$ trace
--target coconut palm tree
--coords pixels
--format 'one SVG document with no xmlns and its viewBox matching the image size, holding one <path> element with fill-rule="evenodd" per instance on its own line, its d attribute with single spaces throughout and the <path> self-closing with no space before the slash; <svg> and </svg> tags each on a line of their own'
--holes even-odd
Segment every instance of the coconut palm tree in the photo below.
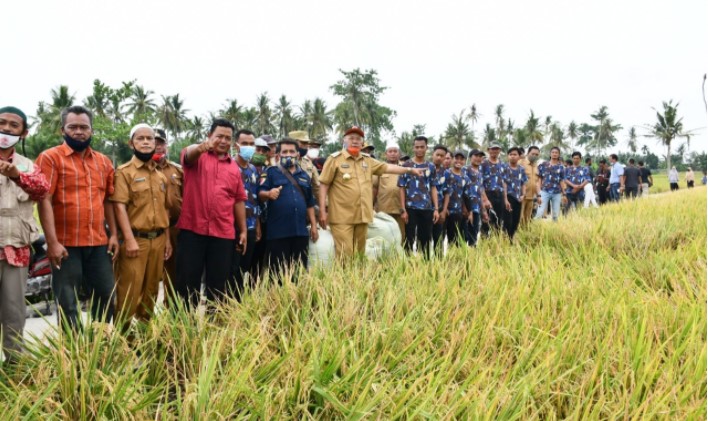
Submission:
<svg viewBox="0 0 708 421">
<path fill-rule="evenodd" d="M 636 152 L 638 148 L 637 143 L 637 135 L 635 127 L 631 127 L 629 130 L 628 134 L 628 138 L 627 142 L 629 150 L 633 153 L 637 153 Z"/>
<path fill-rule="evenodd" d="M 570 138 L 570 142 L 569 145 L 570 149 L 574 149 L 576 140 L 579 136 L 579 129 L 577 124 L 575 121 L 571 121 L 568 126 L 566 131 L 566 135 L 569 140 Z"/>
<path fill-rule="evenodd" d="M 443 136 L 446 144 L 452 149 L 461 149 L 462 147 L 474 142 L 470 129 L 466 121 L 467 120 L 464 114 L 464 109 L 458 114 L 452 114 L 452 123 L 449 123 Z"/>
<path fill-rule="evenodd" d="M 483 132 L 483 142 L 484 146 L 489 147 L 493 142 L 494 144 L 497 140 L 497 136 L 496 131 L 489 123 L 487 123 Z"/>
<path fill-rule="evenodd" d="M 540 146 L 539 144 L 543 142 L 544 136 L 540 129 L 540 122 L 539 118 L 535 116 L 533 110 L 530 110 L 530 114 L 524 127 L 528 137 L 528 141 L 533 144 Z"/>
<path fill-rule="evenodd" d="M 327 109 L 326 103 L 320 98 L 315 98 L 312 107 L 312 111 L 310 116 L 309 135 L 311 138 L 319 140 L 323 142 L 326 140 L 328 134 L 333 128 L 332 111 Z"/>
<path fill-rule="evenodd" d="M 278 122 L 277 124 L 278 128 L 278 139 L 283 137 L 296 128 L 295 119 L 291 102 L 287 99 L 286 95 L 281 95 L 277 103 L 274 108 L 276 118 Z"/>
<path fill-rule="evenodd" d="M 133 119 L 137 121 L 141 121 L 146 119 L 153 115 L 156 110 L 156 106 L 155 103 L 151 97 L 154 93 L 154 91 L 145 89 L 143 86 L 135 85 L 131 90 L 131 94 L 126 105 L 126 111 L 133 115 Z"/>
<path fill-rule="evenodd" d="M 256 104 L 257 115 L 255 124 L 256 132 L 260 134 L 272 133 L 276 131 L 273 122 L 274 117 L 273 112 L 270 106 L 270 100 L 266 91 L 257 97 Z"/>
<path fill-rule="evenodd" d="M 299 128 L 307 131 L 309 135 L 312 130 L 313 112 L 313 104 L 311 100 L 305 100 L 299 108 L 299 114 L 297 117 L 297 124 Z"/>
<path fill-rule="evenodd" d="M 496 133 L 500 139 L 504 136 L 504 122 L 505 124 L 504 115 L 504 104 L 498 104 L 495 108 L 495 111 Z"/>
<path fill-rule="evenodd" d="M 239 105 L 237 99 L 227 99 L 227 104 L 223 109 L 219 110 L 218 115 L 223 118 L 233 123 L 236 127 L 240 128 L 244 126 L 243 115 L 243 106 Z"/>
<path fill-rule="evenodd" d="M 179 98 L 179 93 L 171 96 L 162 96 L 163 104 L 157 109 L 157 120 L 166 130 L 171 132 L 175 141 L 178 140 L 180 134 L 186 127 L 186 114 L 188 110 L 184 108 L 184 101 Z"/>
<path fill-rule="evenodd" d="M 65 108 L 72 106 L 75 100 L 75 96 L 69 93 L 69 89 L 67 85 L 61 85 L 56 89 L 52 89 L 50 93 L 51 98 L 51 102 L 48 106 L 43 103 L 40 103 L 40 108 L 37 113 L 40 120 L 39 129 L 48 131 L 49 133 L 59 134 L 59 130 L 61 126 L 61 111 Z"/>
<path fill-rule="evenodd" d="M 93 83 L 93 90 L 91 95 L 86 98 L 83 104 L 93 112 L 95 116 L 106 117 L 109 111 L 110 105 L 110 98 L 113 94 L 113 90 L 98 79 L 95 79 Z"/>
<path fill-rule="evenodd" d="M 677 111 L 679 103 L 674 104 L 672 99 L 668 102 L 664 101 L 662 104 L 664 109 L 660 112 L 655 109 L 656 113 L 657 122 L 648 126 L 649 132 L 647 136 L 657 138 L 667 149 L 666 159 L 667 165 L 667 173 L 671 167 L 671 146 L 673 141 L 677 138 L 690 138 L 692 133 L 685 131 L 683 125 L 683 118 L 680 118 Z"/>
</svg>

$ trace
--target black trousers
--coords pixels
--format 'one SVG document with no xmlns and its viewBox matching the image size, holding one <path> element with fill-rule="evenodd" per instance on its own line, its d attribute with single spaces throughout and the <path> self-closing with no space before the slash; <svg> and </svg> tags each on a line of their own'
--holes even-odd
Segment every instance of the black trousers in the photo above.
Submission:
<svg viewBox="0 0 708 421">
<path fill-rule="evenodd" d="M 505 218 L 504 227 L 510 239 L 513 240 L 514 235 L 518 228 L 520 222 L 521 214 L 521 209 L 522 205 L 521 202 L 516 200 L 513 196 L 507 195 L 507 199 L 511 206 L 511 211 L 505 211 Z"/>
<path fill-rule="evenodd" d="M 563 208 L 563 214 L 566 215 L 573 206 L 576 209 L 583 206 L 584 198 L 585 198 L 584 191 L 580 191 L 575 193 L 566 193 L 566 204 Z"/>
<path fill-rule="evenodd" d="M 284 269 L 295 265 L 301 265 L 307 268 L 308 262 L 308 257 L 309 237 L 290 237 L 266 241 L 266 247 L 269 260 L 269 267 L 274 277 L 280 280 Z M 295 276 L 292 281 L 296 281 Z"/>
<path fill-rule="evenodd" d="M 432 230 L 433 246 L 436 252 L 443 247 L 442 243 L 444 239 L 447 229 L 448 222 L 447 219 L 443 222 L 439 222 L 433 225 Z M 432 215 L 431 220 L 432 222 Z"/>
<path fill-rule="evenodd" d="M 679 184 L 677 183 L 670 183 L 670 187 L 671 191 L 679 190 Z"/>
<path fill-rule="evenodd" d="M 504 213 L 506 212 L 504 202 L 504 196 L 503 192 L 487 192 L 486 195 L 492 206 L 492 212 L 489 212 L 489 223 L 482 224 L 482 233 L 485 237 L 489 236 L 492 229 L 499 230 L 503 228 Z"/>
<path fill-rule="evenodd" d="M 253 259 L 256 246 L 256 233 L 255 229 L 247 230 L 247 244 L 246 253 L 242 255 L 241 251 L 237 251 L 235 247 L 233 249 L 233 254 L 228 286 L 236 298 L 239 299 L 244 287 L 244 276 L 250 272 L 253 265 Z"/>
<path fill-rule="evenodd" d="M 465 243 L 466 238 L 465 235 L 465 230 L 466 220 L 461 213 L 457 214 L 450 214 L 446 220 L 446 229 L 447 233 L 448 245 L 451 246 L 454 244 L 460 246 Z"/>
<path fill-rule="evenodd" d="M 633 198 L 631 199 L 637 198 L 638 194 L 638 187 L 625 187 L 625 189 L 624 194 L 626 198 Z"/>
<path fill-rule="evenodd" d="M 687 181 L 687 188 L 693 188 L 694 186 L 694 181 Z"/>
<path fill-rule="evenodd" d="M 181 230 L 179 234 L 177 253 L 177 281 L 175 287 L 177 294 L 187 303 L 195 307 L 199 304 L 199 295 L 203 273 L 206 287 L 206 298 L 211 301 L 219 299 L 226 293 L 226 287 L 231 271 L 231 265 L 235 244 L 234 240 L 201 235 L 187 230 Z"/>
<path fill-rule="evenodd" d="M 432 221 L 434 210 L 405 209 L 408 215 L 408 222 L 406 225 L 406 231 L 405 250 L 409 252 L 413 251 L 413 245 L 416 241 L 418 250 L 424 253 L 424 257 L 429 258 L 431 253 L 430 244 L 432 237 L 433 222 Z"/>
<path fill-rule="evenodd" d="M 609 186 L 604 186 L 598 185 L 597 188 L 597 192 L 598 200 L 600 205 L 605 204 L 609 199 L 609 192 L 605 189 Z"/>
<path fill-rule="evenodd" d="M 465 224 L 465 237 L 468 245 L 474 247 L 476 246 L 480 230 L 481 224 L 481 217 L 480 213 L 473 213 L 473 221 L 471 222 L 467 221 Z"/>
</svg>

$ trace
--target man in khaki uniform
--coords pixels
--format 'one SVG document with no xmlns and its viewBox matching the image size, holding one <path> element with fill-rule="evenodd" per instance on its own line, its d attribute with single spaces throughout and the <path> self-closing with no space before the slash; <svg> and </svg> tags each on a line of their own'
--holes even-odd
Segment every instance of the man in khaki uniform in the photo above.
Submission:
<svg viewBox="0 0 708 421">
<path fill-rule="evenodd" d="M 401 216 L 401 212 L 398 182 L 398 175 L 390 174 L 383 174 L 382 176 L 373 176 L 373 183 L 375 194 L 375 202 L 374 207 L 377 212 L 384 212 L 394 218 L 398 224 L 401 234 L 402 241 L 405 241 L 405 223 Z M 400 154 L 399 146 L 395 144 L 391 144 L 386 147 L 385 153 L 386 163 L 393 165 L 398 165 Z"/>
<path fill-rule="evenodd" d="M 180 164 L 168 160 L 167 136 L 164 130 L 160 129 L 155 129 L 155 143 L 156 143 L 154 160 L 157 162 L 157 170 L 163 174 L 167 180 L 167 202 L 169 205 L 169 219 L 170 225 L 169 232 L 169 237 L 172 250 L 176 250 L 176 243 L 179 230 L 175 227 L 181 213 L 182 201 L 182 193 L 183 171 Z M 167 277 L 163 277 L 163 283 L 166 293 L 171 290 L 172 281 L 176 278 L 176 262 L 174 253 L 165 261 L 164 266 Z"/>
<path fill-rule="evenodd" d="M 152 158 L 155 152 L 155 140 L 153 128 L 146 124 L 138 124 L 131 131 L 130 144 L 134 151 L 134 157 L 127 163 L 120 166 L 116 172 L 115 181 L 115 191 L 110 200 L 115 203 L 116 215 L 123 239 L 117 263 L 116 277 L 117 313 L 126 328 L 135 315 L 141 320 L 149 319 L 157 299 L 159 283 L 163 275 L 164 262 L 173 253 L 169 238 L 169 223 L 167 197 L 167 178 L 156 168 L 157 164 Z"/>
<path fill-rule="evenodd" d="M 357 127 L 352 127 L 345 132 L 343 140 L 344 150 L 331 155 L 324 165 L 320 178 L 320 193 L 319 197 L 320 211 L 320 226 L 325 229 L 330 224 L 337 257 L 341 259 L 353 256 L 355 252 L 364 254 L 368 223 L 373 222 L 373 188 L 372 179 L 374 175 L 411 173 L 417 175 L 423 175 L 422 170 L 391 165 L 375 160 L 366 154 L 360 153 L 364 139 L 364 131 Z M 324 206 L 328 198 L 329 210 Z"/>
<path fill-rule="evenodd" d="M 527 181 L 525 189 L 525 195 L 522 202 L 521 215 L 521 224 L 526 225 L 532 218 L 533 209 L 536 196 L 540 193 L 538 190 L 538 161 L 540 154 L 539 148 L 535 146 L 530 146 L 526 154 L 526 158 L 519 163 L 524 167 L 528 181 Z"/>
<path fill-rule="evenodd" d="M 318 156 L 319 152 L 319 143 L 310 139 L 307 131 L 290 131 L 288 137 L 298 142 L 298 150 L 300 155 L 299 164 L 300 168 L 310 177 L 313 194 L 315 198 L 319 197 L 319 189 L 320 187 L 319 174 L 312 160 Z M 311 154 L 316 154 L 315 156 L 311 156 Z"/>
</svg>

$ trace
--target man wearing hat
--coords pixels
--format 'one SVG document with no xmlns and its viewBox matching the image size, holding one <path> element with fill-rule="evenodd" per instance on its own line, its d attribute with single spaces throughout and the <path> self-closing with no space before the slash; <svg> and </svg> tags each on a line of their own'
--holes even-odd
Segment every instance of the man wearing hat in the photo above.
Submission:
<svg viewBox="0 0 708 421">
<path fill-rule="evenodd" d="M 378 212 L 384 212 L 394 218 L 398 224 L 401 233 L 401 237 L 405 242 L 405 224 L 401 216 L 401 212 L 399 192 L 398 181 L 399 176 L 394 174 L 383 174 L 382 176 L 373 176 L 373 184 L 375 195 L 375 200 L 374 209 Z M 398 145 L 394 143 L 386 145 L 385 155 L 387 164 L 394 165 L 398 165 L 400 153 Z"/>
<path fill-rule="evenodd" d="M 16 152 L 14 146 L 28 135 L 28 128 L 26 114 L 16 107 L 1 107 L 0 112 L 0 331 L 2 346 L 6 361 L 13 361 L 22 349 L 22 338 L 26 314 L 25 293 L 30 255 L 30 243 L 38 238 L 38 229 L 33 215 L 34 203 L 44 197 L 48 190 L 49 185 L 45 177 L 32 161 Z"/>
<path fill-rule="evenodd" d="M 182 194 L 183 172 L 182 166 L 168 159 L 168 144 L 166 132 L 162 129 L 157 128 L 155 131 L 155 152 L 154 159 L 157 164 L 156 169 L 162 173 L 167 179 L 167 190 L 169 210 L 169 239 L 173 252 L 164 265 L 167 276 L 163 278 L 163 285 L 166 293 L 171 292 L 173 283 L 176 279 L 176 255 L 174 252 L 177 248 L 177 239 L 179 231 L 176 227 L 181 212 L 182 202 Z"/>
<path fill-rule="evenodd" d="M 470 184 L 466 194 L 469 198 L 469 206 L 468 210 L 469 214 L 465 235 L 469 245 L 475 247 L 478 239 L 480 228 L 482 222 L 488 222 L 489 218 L 487 213 L 488 203 L 484 190 L 483 183 L 483 179 L 480 168 L 485 156 L 484 152 L 478 149 L 474 149 L 469 153 L 470 165 L 465 169 L 470 182 Z"/>
<path fill-rule="evenodd" d="M 267 154 L 266 166 L 274 166 L 278 165 L 276 154 L 276 149 L 278 141 L 268 134 L 260 135 L 260 139 L 264 140 L 269 148 Z"/>
<path fill-rule="evenodd" d="M 325 163 L 320 179 L 320 225 L 324 228 L 330 225 L 335 245 L 336 255 L 340 258 L 347 258 L 357 253 L 364 254 L 368 223 L 373 222 L 373 193 L 372 176 L 386 174 L 408 174 L 422 175 L 423 171 L 419 169 L 406 168 L 377 161 L 361 151 L 364 141 L 364 131 L 355 126 L 345 131 L 343 139 L 343 150 L 332 154 Z M 324 206 L 329 198 L 329 210 Z"/>
<path fill-rule="evenodd" d="M 125 330 L 129 327 L 134 316 L 144 322 L 151 317 L 158 294 L 159 283 L 163 276 L 164 261 L 172 255 L 172 246 L 170 241 L 167 178 L 157 167 L 158 163 L 153 160 L 156 151 L 155 132 L 149 125 L 142 123 L 131 128 L 129 144 L 133 150 L 134 156 L 130 161 L 118 167 L 115 176 L 115 188 L 110 200 L 114 203 L 117 221 L 122 233 L 123 242 L 116 267 L 116 313 Z"/>
<path fill-rule="evenodd" d="M 79 311 L 76 298 L 78 290 L 83 287 L 92 297 L 91 311 L 93 319 L 111 321 L 113 314 L 113 295 L 114 285 L 113 266 L 119 250 L 118 233 L 113 204 L 108 200 L 114 190 L 114 170 L 112 161 L 106 156 L 92 149 L 92 112 L 83 106 L 71 106 L 61 111 L 61 127 L 64 143 L 44 151 L 38 156 L 36 163 L 47 178 L 50 186 L 47 196 L 39 203 L 39 214 L 47 242 L 47 255 L 52 265 L 52 286 L 59 310 L 59 321 L 71 328 L 76 328 L 79 322 Z M 109 229 L 110 237 L 106 233 L 106 223 Z"/>
<path fill-rule="evenodd" d="M 491 229 L 500 230 L 503 225 L 504 215 L 506 211 L 508 203 L 506 195 L 506 186 L 503 175 L 504 175 L 506 164 L 500 161 L 499 157 L 501 150 L 501 146 L 495 143 L 488 147 L 489 158 L 483 161 L 480 168 L 482 174 L 485 193 L 491 205 L 489 209 L 490 213 L 490 221 L 482 226 L 482 232 L 487 237 L 490 233 Z"/>
<path fill-rule="evenodd" d="M 311 143 L 313 142 L 306 131 L 299 130 L 289 132 L 288 137 L 298 142 L 299 160 L 299 166 L 309 177 L 314 197 L 318 197 L 320 184 L 319 179 L 319 174 L 312 160 L 312 159 L 316 158 L 319 152 L 319 143 L 316 148 L 311 148 Z M 313 151 L 312 154 L 312 157 L 310 151 Z"/>
<path fill-rule="evenodd" d="M 370 144 L 364 143 L 364 145 L 362 149 L 362 153 L 363 152 L 374 158 L 376 158 L 374 154 L 375 148 L 373 144 Z"/>
</svg>

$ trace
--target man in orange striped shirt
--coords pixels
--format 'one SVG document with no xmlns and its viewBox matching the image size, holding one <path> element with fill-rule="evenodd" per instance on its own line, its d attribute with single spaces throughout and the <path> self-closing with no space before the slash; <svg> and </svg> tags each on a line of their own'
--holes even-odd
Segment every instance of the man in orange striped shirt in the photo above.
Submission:
<svg viewBox="0 0 708 421">
<path fill-rule="evenodd" d="M 94 320 L 110 321 L 113 315 L 113 297 L 114 281 L 112 265 L 119 251 L 116 220 L 112 203 L 107 200 L 114 188 L 114 168 L 109 158 L 90 148 L 92 132 L 92 113 L 82 106 L 73 106 L 63 110 L 61 114 L 62 131 L 64 143 L 41 153 L 36 162 L 50 183 L 49 193 L 39 204 L 39 214 L 47 242 L 47 253 L 53 268 L 53 291 L 59 307 L 59 321 L 67 323 L 68 327 L 75 328 L 80 320 L 76 299 L 80 287 L 92 297 L 91 312 Z M 107 223 L 110 233 L 109 238 L 106 231 Z"/>
</svg>

